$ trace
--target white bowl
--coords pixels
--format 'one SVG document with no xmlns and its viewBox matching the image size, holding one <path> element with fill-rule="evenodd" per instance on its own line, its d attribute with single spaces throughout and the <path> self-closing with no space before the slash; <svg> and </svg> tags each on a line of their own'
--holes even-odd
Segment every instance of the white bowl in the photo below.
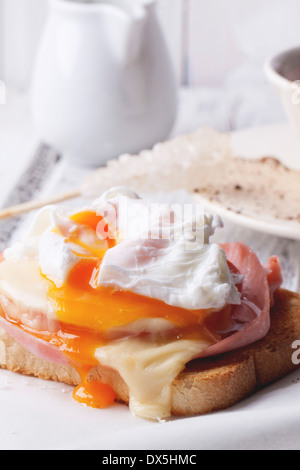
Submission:
<svg viewBox="0 0 300 470">
<path fill-rule="evenodd" d="M 300 47 L 292 49 L 280 53 L 267 60 L 265 64 L 265 72 L 269 80 L 274 86 L 278 93 L 288 118 L 300 137 Z"/>
</svg>

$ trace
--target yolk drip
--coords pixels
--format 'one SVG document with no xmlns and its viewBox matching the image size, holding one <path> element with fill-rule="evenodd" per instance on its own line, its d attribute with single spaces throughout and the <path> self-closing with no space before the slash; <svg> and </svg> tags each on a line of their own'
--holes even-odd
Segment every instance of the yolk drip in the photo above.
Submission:
<svg viewBox="0 0 300 470">
<path fill-rule="evenodd" d="M 88 234 L 79 229 L 70 235 L 68 242 L 74 242 L 78 245 L 89 250 L 96 259 L 92 257 L 83 258 L 73 269 L 69 275 L 67 285 L 72 286 L 74 297 L 72 298 L 77 300 L 78 296 L 85 296 L 85 293 L 91 291 L 93 279 L 96 274 L 106 250 L 114 246 L 116 244 L 114 235 L 109 230 L 108 224 L 103 223 L 103 217 L 98 215 L 92 211 L 84 211 L 73 215 L 69 218 L 79 226 L 87 227 L 93 230 L 97 237 L 91 244 L 91 237 L 86 244 L 81 238 L 81 233 L 85 236 Z M 112 388 L 108 385 L 93 381 L 94 382 L 88 382 L 88 375 L 90 368 L 99 364 L 95 360 L 95 349 L 104 343 L 101 336 L 95 333 L 92 323 L 87 328 L 91 327 L 91 331 L 82 330 L 78 336 L 74 336 L 72 341 L 73 347 L 64 351 L 69 358 L 70 362 L 75 366 L 81 378 L 81 385 L 75 388 L 73 395 L 74 399 L 79 402 L 95 408 L 100 408 L 107 407 L 115 401 L 115 394 Z M 85 302 L 85 306 L 78 315 L 85 316 L 89 308 Z M 85 326 L 80 323 L 76 323 L 72 318 L 68 318 L 67 321 L 80 327 Z M 70 307 L 76 312 L 73 303 Z M 51 298 L 51 291 L 49 295 Z"/>
<path fill-rule="evenodd" d="M 113 390 L 109 385 L 97 382 L 87 382 L 75 388 L 73 394 L 73 398 L 80 403 L 84 404 L 90 407 L 97 408 L 105 408 L 112 404 L 115 400 L 115 394 Z"/>
</svg>

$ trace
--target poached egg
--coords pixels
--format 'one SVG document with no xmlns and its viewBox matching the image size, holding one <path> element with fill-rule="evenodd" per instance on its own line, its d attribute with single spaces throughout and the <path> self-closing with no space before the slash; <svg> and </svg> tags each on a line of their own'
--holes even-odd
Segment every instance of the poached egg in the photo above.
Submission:
<svg viewBox="0 0 300 470">
<path fill-rule="evenodd" d="M 178 205 L 158 204 L 145 200 L 126 188 L 113 188 L 89 206 L 74 212 L 51 206 L 40 211 L 23 239 L 4 252 L 4 260 L 0 266 L 0 292 L 6 317 L 33 336 L 49 342 L 62 352 L 79 373 L 82 383 L 73 393 L 78 401 L 97 407 L 107 406 L 115 400 L 114 391 L 107 385 L 87 381 L 90 370 L 100 364 L 117 370 L 130 389 L 130 408 L 134 413 L 148 418 L 161 419 L 170 416 L 172 381 L 197 354 L 217 341 L 217 337 L 204 326 L 204 319 L 230 305 L 240 305 L 241 297 L 237 286 L 242 280 L 238 273 L 233 273 L 227 262 L 225 253 L 219 245 L 210 242 L 210 238 L 222 223 L 219 217 L 206 214 L 202 208 L 184 208 Z M 43 327 L 39 329 L 39 318 Z"/>
</svg>

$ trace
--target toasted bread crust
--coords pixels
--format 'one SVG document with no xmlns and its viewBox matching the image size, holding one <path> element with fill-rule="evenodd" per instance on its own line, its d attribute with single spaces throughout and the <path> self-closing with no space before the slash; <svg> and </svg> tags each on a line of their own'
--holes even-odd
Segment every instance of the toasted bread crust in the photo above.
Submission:
<svg viewBox="0 0 300 470">
<path fill-rule="evenodd" d="M 275 294 L 275 302 L 271 314 L 271 328 L 267 336 L 253 345 L 242 349 L 213 358 L 197 360 L 188 364 L 186 368 L 175 380 L 172 385 L 172 414 L 182 416 L 207 413 L 230 407 L 253 393 L 257 390 L 281 378 L 300 366 L 292 364 L 292 343 L 296 340 L 300 340 L 300 295 L 281 289 Z M 47 380 L 53 380 L 76 386 L 80 383 L 80 379 L 76 371 L 70 366 L 62 366 L 50 363 L 34 356 L 0 329 L 0 367 L 27 375 L 31 375 Z M 116 371 L 99 366 L 90 371 L 89 380 L 97 380 L 111 385 L 114 389 L 118 400 L 127 404 L 129 400 L 128 388 L 123 380 Z"/>
</svg>

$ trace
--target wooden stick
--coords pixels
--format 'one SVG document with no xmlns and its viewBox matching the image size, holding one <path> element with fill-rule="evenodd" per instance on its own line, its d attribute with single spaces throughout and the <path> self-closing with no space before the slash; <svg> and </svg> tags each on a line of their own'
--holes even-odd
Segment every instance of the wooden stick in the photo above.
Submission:
<svg viewBox="0 0 300 470">
<path fill-rule="evenodd" d="M 4 209 L 0 211 L 0 220 L 15 217 L 49 205 L 54 204 L 68 200 L 76 198 L 81 196 L 81 191 L 78 189 L 71 191 L 50 198 L 30 201 L 25 203 Z"/>
</svg>

